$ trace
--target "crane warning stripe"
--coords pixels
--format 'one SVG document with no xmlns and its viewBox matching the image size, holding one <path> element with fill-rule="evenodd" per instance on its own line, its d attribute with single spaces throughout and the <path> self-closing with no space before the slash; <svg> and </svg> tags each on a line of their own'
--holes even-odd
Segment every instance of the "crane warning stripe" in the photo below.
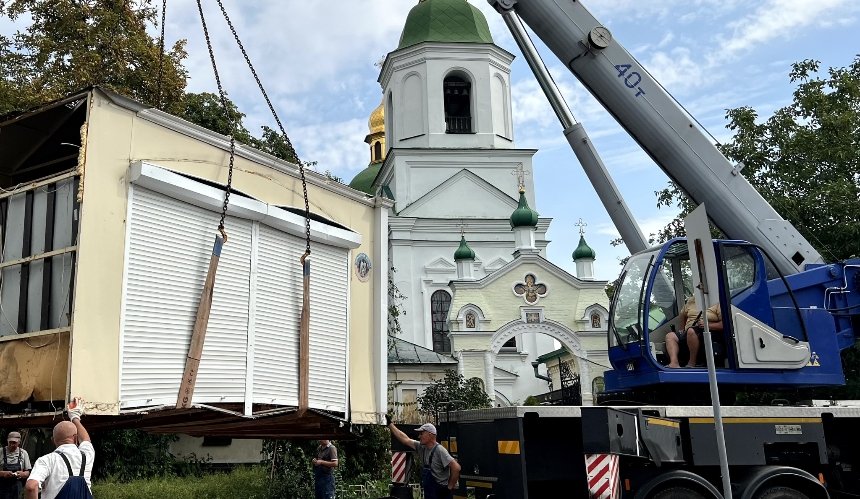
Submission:
<svg viewBox="0 0 860 499">
<path fill-rule="evenodd" d="M 499 454 L 520 454 L 520 444 L 518 440 L 508 441 L 504 441 L 500 440 L 498 443 L 498 450 Z"/>
<path fill-rule="evenodd" d="M 617 455 L 601 454 L 590 454 L 585 456 L 585 460 L 587 473 L 589 492 L 589 498 L 594 499 L 618 499 L 620 490 L 619 485 L 619 463 Z"/>
<path fill-rule="evenodd" d="M 393 452 L 391 461 L 392 471 L 392 481 L 398 483 L 406 483 L 406 464 L 407 452 Z"/>
</svg>

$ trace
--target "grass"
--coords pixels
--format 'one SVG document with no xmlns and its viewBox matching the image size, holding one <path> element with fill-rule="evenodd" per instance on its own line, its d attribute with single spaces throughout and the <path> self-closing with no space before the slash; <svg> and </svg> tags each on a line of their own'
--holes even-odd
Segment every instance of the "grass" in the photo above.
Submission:
<svg viewBox="0 0 860 499">
<path fill-rule="evenodd" d="M 238 468 L 229 473 L 219 473 L 201 476 L 155 478 L 122 483 L 107 480 L 93 483 L 93 494 L 95 499 L 155 499 L 159 498 L 182 499 L 269 499 L 268 478 L 265 468 L 257 466 L 248 468 Z"/>
</svg>

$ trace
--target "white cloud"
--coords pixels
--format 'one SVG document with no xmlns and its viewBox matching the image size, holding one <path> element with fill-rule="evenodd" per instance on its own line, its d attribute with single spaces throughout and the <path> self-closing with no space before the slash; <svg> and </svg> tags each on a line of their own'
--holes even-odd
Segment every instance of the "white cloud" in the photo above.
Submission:
<svg viewBox="0 0 860 499">
<path fill-rule="evenodd" d="M 729 24 L 730 35 L 726 37 L 720 45 L 720 56 L 733 56 L 774 40 L 785 40 L 805 33 L 803 28 L 813 25 L 826 25 L 830 24 L 836 11 L 857 9 L 856 4 L 852 7 L 847 0 L 819 0 L 812 2 L 797 0 L 769 0 L 753 12 L 742 18 Z"/>
<path fill-rule="evenodd" d="M 366 167 L 369 161 L 369 148 L 361 139 L 367 132 L 366 120 L 352 119 L 345 121 L 305 125 L 292 128 L 288 133 L 300 157 L 305 161 L 317 161 L 316 170 L 321 171 L 329 170 L 342 177 L 348 183 L 354 175 Z"/>
</svg>

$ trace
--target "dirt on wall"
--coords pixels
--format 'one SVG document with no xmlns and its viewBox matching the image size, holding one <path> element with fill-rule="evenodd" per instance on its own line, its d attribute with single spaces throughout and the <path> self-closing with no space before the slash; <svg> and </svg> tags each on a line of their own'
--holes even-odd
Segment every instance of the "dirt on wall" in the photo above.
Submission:
<svg viewBox="0 0 860 499">
<path fill-rule="evenodd" d="M 29 400 L 42 401 L 61 400 L 65 399 L 68 368 L 69 346 L 69 332 L 62 332 L 0 342 L 0 402 L 11 404 L 18 404 Z"/>
</svg>

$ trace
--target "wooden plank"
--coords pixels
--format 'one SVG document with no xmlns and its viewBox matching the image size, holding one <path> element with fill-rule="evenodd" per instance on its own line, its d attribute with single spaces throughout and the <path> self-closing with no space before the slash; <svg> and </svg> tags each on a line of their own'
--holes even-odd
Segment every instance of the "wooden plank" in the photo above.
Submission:
<svg viewBox="0 0 860 499">
<path fill-rule="evenodd" d="M 0 264 L 0 270 L 13 266 L 31 262 L 36 260 L 47 259 L 67 253 L 76 251 L 79 248 L 75 245 L 51 251 L 9 261 Z"/>
<path fill-rule="evenodd" d="M 300 416 L 305 414 L 309 406 L 309 318 L 310 312 L 309 295 L 310 265 L 309 255 L 307 253 L 302 256 L 301 261 L 303 268 L 303 298 L 300 324 L 299 347 L 299 403 L 298 412 Z"/>
<path fill-rule="evenodd" d="M 190 343 L 183 376 L 178 393 L 176 405 L 176 409 L 190 408 L 194 391 L 205 339 L 211 307 L 218 264 L 223 246 L 223 239 L 220 234 L 216 236 L 205 281 L 199 304 Z"/>
<path fill-rule="evenodd" d="M 70 170 L 65 173 L 49 177 L 45 180 L 33 182 L 21 187 L 15 189 L 3 191 L 0 195 L 0 199 L 5 199 L 20 193 L 31 191 L 50 184 L 58 182 L 67 178 L 78 176 L 79 174 L 75 168 L 74 170 Z"/>
</svg>

